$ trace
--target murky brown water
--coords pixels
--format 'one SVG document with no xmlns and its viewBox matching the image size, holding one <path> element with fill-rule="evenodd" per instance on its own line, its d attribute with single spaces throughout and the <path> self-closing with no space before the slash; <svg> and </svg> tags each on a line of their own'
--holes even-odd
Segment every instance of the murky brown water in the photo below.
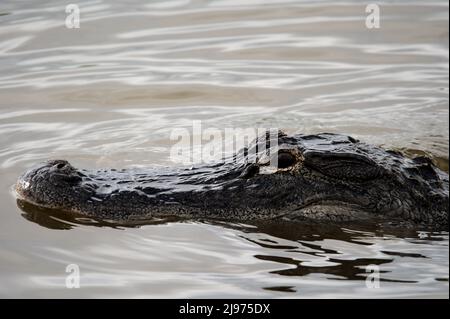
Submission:
<svg viewBox="0 0 450 319">
<path fill-rule="evenodd" d="M 163 1 L 78 1 L 81 12 L 81 29 L 68 29 L 64 26 L 65 10 L 58 1 L 20 2 L 3 0 L 0 5 L 0 219 L 0 297 L 448 297 L 448 232 L 435 233 L 377 228 L 288 225 L 283 223 L 246 225 L 176 222 L 132 228 L 97 227 L 36 211 L 27 215 L 18 208 L 11 187 L 20 173 L 33 163 L 52 158 L 64 158 L 81 167 L 124 167 L 134 165 L 175 165 L 169 158 L 171 129 L 190 128 L 193 120 L 202 120 L 205 127 L 278 127 L 290 132 L 336 132 L 349 134 L 368 142 L 415 153 L 427 153 L 444 169 L 448 170 L 449 121 L 448 116 L 448 2 L 440 1 L 423 4 L 400 1 L 381 3 L 381 29 L 365 28 L 365 2 L 241 1 L 203 1 L 185 0 Z M 65 289 L 66 268 L 67 264 L 78 264 L 81 271 L 81 289 Z M 365 282 L 367 265 L 377 265 L 381 271 L 380 288 L 368 289 Z"/>
</svg>

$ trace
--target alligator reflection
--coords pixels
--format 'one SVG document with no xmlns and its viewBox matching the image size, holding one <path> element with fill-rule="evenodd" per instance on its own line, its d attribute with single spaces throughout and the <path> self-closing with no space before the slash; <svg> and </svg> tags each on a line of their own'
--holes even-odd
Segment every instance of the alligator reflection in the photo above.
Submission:
<svg viewBox="0 0 450 319">
<path fill-rule="evenodd" d="M 337 250 L 328 248 L 318 242 L 322 243 L 327 239 L 363 246 L 371 246 L 370 238 L 378 237 L 405 238 L 417 238 L 417 230 L 410 228 L 399 228 L 384 224 L 376 225 L 371 225 L 356 223 L 343 227 L 339 225 L 320 224 L 316 223 L 309 224 L 278 221 L 276 222 L 264 222 L 254 223 L 255 229 L 243 229 L 250 236 L 242 236 L 247 240 L 266 248 L 276 249 L 281 251 L 305 256 L 309 255 L 318 259 L 325 259 L 332 266 L 310 266 L 303 264 L 310 262 L 309 258 L 297 258 L 269 255 L 255 255 L 254 257 L 261 260 L 266 260 L 290 266 L 286 269 L 276 270 L 271 273 L 287 276 L 305 276 L 311 274 L 333 275 L 333 280 L 367 280 L 366 266 L 388 264 L 394 261 L 394 256 L 421 258 L 428 258 L 420 254 L 410 254 L 393 251 L 381 251 L 382 255 L 380 258 L 363 258 L 345 257 L 349 260 L 339 258 L 342 253 Z M 418 282 L 411 280 L 399 280 L 380 277 L 381 282 L 414 283 Z M 292 287 L 269 287 L 265 289 L 289 292 L 296 292 Z M 438 236 L 434 237 L 429 233 L 427 240 L 443 240 Z M 271 238 L 256 238 L 251 234 L 263 234 Z M 285 245 L 283 239 L 299 245 Z M 390 272 L 385 270 L 380 270 L 380 274 Z"/>
<path fill-rule="evenodd" d="M 24 201 L 20 199 L 17 199 L 17 205 L 23 212 L 22 216 L 26 219 L 39 225 L 50 229 L 61 230 L 68 230 L 79 225 L 83 225 L 100 227 L 121 228 L 130 228 L 139 227 L 143 225 L 147 225 L 164 224 L 164 223 L 180 221 L 180 218 L 172 218 L 170 217 L 162 219 L 150 219 L 139 221 L 131 221 L 123 222 L 104 220 L 99 220 L 92 218 L 88 218 L 83 215 L 71 212 L 67 212 L 59 210 L 40 207 Z"/>
<path fill-rule="evenodd" d="M 251 222 L 247 224 L 233 223 L 221 221 L 207 221 L 203 220 L 202 223 L 236 230 L 236 234 L 246 241 L 256 244 L 263 249 L 264 253 L 260 250 L 253 256 L 257 259 L 282 264 L 283 268 L 270 271 L 270 273 L 285 276 L 291 276 L 324 275 L 327 279 L 340 280 L 359 280 L 364 281 L 367 277 L 366 266 L 371 265 L 379 266 L 389 264 L 404 257 L 421 259 L 429 257 L 423 255 L 419 252 L 409 253 L 393 249 L 377 249 L 371 251 L 378 240 L 386 241 L 404 238 L 411 244 L 420 244 L 443 240 L 442 233 L 425 232 L 420 234 L 415 228 L 402 228 L 379 224 L 375 225 L 354 224 L 350 225 L 334 225 L 319 223 L 313 223 L 309 224 L 284 221 L 267 221 Z M 126 228 L 169 223 L 191 222 L 191 220 L 177 218 L 155 219 L 124 224 L 112 221 L 89 219 L 83 216 L 50 209 L 38 207 L 18 199 L 17 203 L 23 212 L 22 216 L 28 220 L 50 229 L 66 230 L 82 225 L 117 228 Z M 414 283 L 418 281 L 392 278 L 389 267 L 380 267 L 380 281 L 404 283 Z M 295 287 L 287 286 L 264 287 L 265 290 L 275 290 L 281 292 L 296 292 Z M 346 244 L 351 246 L 350 251 L 345 251 Z M 355 248 L 365 254 L 354 253 Z M 367 251 L 372 252 L 374 257 L 367 255 Z M 319 260 L 319 265 L 313 262 Z"/>
<path fill-rule="evenodd" d="M 322 240 L 328 238 L 332 238 L 365 245 L 371 245 L 369 244 L 355 241 L 354 236 L 339 224 L 325 224 L 317 222 L 305 223 L 286 221 L 281 220 L 273 221 L 250 221 L 246 224 L 229 222 L 218 220 L 196 220 L 206 223 L 222 226 L 228 228 L 234 228 L 244 232 L 255 232 L 268 234 L 275 237 L 293 241 L 308 240 Z M 186 222 L 190 219 L 171 216 L 163 218 L 157 218 L 127 221 L 120 221 L 89 218 L 84 215 L 60 210 L 40 207 L 17 198 L 17 205 L 23 212 L 22 216 L 26 219 L 47 228 L 52 229 L 66 230 L 81 225 L 116 228 L 120 227 L 127 228 L 133 228 L 145 225 L 165 224 L 171 222 Z M 394 236 L 399 237 L 415 237 L 417 234 L 416 230 L 409 225 L 406 227 L 390 226 L 390 224 L 376 225 L 372 223 L 368 224 L 361 222 L 353 222 L 351 223 L 346 223 L 345 227 L 358 230 L 357 235 L 360 236 L 363 232 L 375 236 L 383 236 L 387 231 Z M 267 248 L 277 248 L 282 249 L 295 247 L 272 246 L 268 243 L 270 239 L 265 242 L 257 242 L 257 244 Z"/>
</svg>

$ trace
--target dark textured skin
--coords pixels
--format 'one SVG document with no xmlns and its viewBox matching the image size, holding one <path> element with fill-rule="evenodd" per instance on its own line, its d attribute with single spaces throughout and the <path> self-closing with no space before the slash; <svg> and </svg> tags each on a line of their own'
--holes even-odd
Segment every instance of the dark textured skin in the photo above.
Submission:
<svg viewBox="0 0 450 319">
<path fill-rule="evenodd" d="M 38 206 L 79 213 L 96 219 L 129 221 L 171 216 L 194 218 L 212 218 L 228 220 L 270 219 L 309 220 L 336 222 L 355 220 L 367 220 L 404 221 L 417 225 L 427 225 L 436 228 L 448 228 L 448 175 L 434 166 L 429 158 L 419 157 L 414 159 L 406 158 L 402 154 L 362 143 L 348 136 L 326 133 L 315 135 L 299 135 L 288 136 L 279 131 L 277 148 L 260 151 L 263 139 L 257 139 L 251 146 L 237 154 L 255 154 L 246 157 L 246 161 L 236 161 L 236 155 L 218 163 L 179 168 L 115 169 L 88 170 L 76 169 L 65 160 L 52 160 L 34 167 L 21 176 L 15 187 L 20 199 Z M 271 168 L 265 159 L 271 156 L 278 156 L 278 167 Z"/>
</svg>

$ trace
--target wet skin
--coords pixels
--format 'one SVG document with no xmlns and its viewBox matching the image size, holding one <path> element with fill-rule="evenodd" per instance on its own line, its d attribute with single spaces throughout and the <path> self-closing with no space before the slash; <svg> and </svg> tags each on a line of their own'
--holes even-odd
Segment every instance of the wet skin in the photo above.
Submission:
<svg viewBox="0 0 450 319">
<path fill-rule="evenodd" d="M 98 219 L 125 221 L 144 220 L 159 217 L 205 218 L 227 220 L 260 220 L 323 221 L 336 223 L 361 220 L 368 221 L 400 221 L 443 229 L 448 228 L 448 175 L 436 167 L 430 159 L 424 157 L 408 158 L 397 152 L 387 150 L 360 142 L 348 136 L 328 133 L 309 135 L 297 134 L 290 137 L 280 131 L 273 139 L 259 137 L 249 147 L 222 161 L 190 167 L 130 169 L 105 169 L 95 170 L 77 169 L 64 160 L 53 160 L 39 164 L 25 172 L 18 180 L 15 188 L 20 200 L 42 207 L 71 212 Z"/>
</svg>

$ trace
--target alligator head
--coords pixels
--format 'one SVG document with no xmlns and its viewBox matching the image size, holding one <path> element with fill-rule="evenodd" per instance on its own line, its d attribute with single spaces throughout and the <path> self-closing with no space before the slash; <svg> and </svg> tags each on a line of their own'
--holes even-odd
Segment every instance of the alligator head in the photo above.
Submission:
<svg viewBox="0 0 450 319">
<path fill-rule="evenodd" d="M 299 135 L 288 136 L 279 131 L 275 143 L 269 138 L 255 140 L 250 147 L 222 161 L 191 167 L 131 169 L 116 170 L 112 169 L 93 170 L 77 169 L 66 161 L 60 160 L 49 161 L 32 168 L 20 177 L 16 185 L 16 191 L 21 199 L 38 206 L 79 213 L 95 218 L 117 220 L 130 220 L 166 216 L 213 218 L 230 220 L 271 219 L 338 221 L 369 219 L 397 220 L 448 228 L 448 175 L 437 168 L 429 159 L 422 157 L 411 159 L 399 153 L 362 143 L 348 136 L 326 133 L 314 135 Z M 236 160 L 239 154 L 244 155 L 245 160 Z"/>
</svg>

